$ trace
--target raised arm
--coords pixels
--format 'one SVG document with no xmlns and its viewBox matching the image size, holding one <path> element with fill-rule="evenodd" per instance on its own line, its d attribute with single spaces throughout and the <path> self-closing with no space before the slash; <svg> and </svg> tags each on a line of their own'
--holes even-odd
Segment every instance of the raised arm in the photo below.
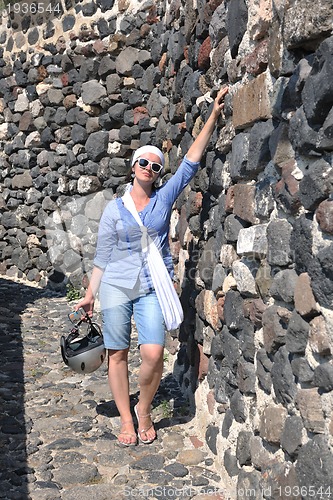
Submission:
<svg viewBox="0 0 333 500">
<path fill-rule="evenodd" d="M 220 90 L 215 99 L 213 109 L 205 124 L 197 137 L 193 143 L 190 147 L 186 155 L 189 160 L 193 162 L 199 162 L 201 159 L 208 144 L 215 127 L 217 121 L 223 109 L 224 104 L 223 100 L 228 91 L 228 87 L 225 87 Z"/>
</svg>

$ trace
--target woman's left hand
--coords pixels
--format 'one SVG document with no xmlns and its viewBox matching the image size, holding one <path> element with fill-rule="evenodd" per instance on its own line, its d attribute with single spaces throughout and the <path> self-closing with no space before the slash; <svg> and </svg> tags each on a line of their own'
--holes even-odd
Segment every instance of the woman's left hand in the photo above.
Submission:
<svg viewBox="0 0 333 500">
<path fill-rule="evenodd" d="M 228 86 L 225 86 L 219 91 L 214 101 L 213 113 L 216 119 L 218 118 L 223 110 L 224 104 L 224 97 L 228 92 Z"/>
<path fill-rule="evenodd" d="M 205 124 L 197 137 L 190 147 L 186 155 L 188 160 L 195 162 L 199 162 L 208 144 L 219 117 L 220 116 L 224 106 L 224 102 L 223 101 L 224 97 L 228 92 L 228 87 L 224 86 L 218 93 L 214 101 L 213 109 L 208 118 Z"/>
</svg>

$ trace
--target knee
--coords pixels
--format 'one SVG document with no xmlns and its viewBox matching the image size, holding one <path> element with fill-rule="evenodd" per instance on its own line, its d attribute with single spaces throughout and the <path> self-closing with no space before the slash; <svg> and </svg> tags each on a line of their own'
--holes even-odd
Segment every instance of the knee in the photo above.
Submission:
<svg viewBox="0 0 333 500">
<path fill-rule="evenodd" d="M 128 349 L 120 350 L 113 350 L 109 349 L 108 352 L 108 360 L 109 364 L 111 363 L 116 364 L 121 363 L 128 360 L 128 354 L 129 350 Z"/>
<path fill-rule="evenodd" d="M 164 364 L 163 363 L 163 347 L 161 346 L 155 345 L 157 346 L 151 345 L 141 345 L 140 350 L 143 363 L 144 362 L 155 368 L 155 367 L 159 367 Z"/>
</svg>

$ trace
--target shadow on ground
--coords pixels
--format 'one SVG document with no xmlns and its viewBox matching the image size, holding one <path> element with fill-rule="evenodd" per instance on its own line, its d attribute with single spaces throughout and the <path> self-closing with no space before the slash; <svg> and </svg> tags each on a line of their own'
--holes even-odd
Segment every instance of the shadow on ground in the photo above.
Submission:
<svg viewBox="0 0 333 500">
<path fill-rule="evenodd" d="M 170 373 L 162 378 L 160 385 L 152 403 L 152 414 L 156 430 L 169 427 L 190 421 L 193 417 L 190 413 L 189 403 L 182 393 L 178 384 Z M 96 410 L 98 414 L 111 418 L 118 417 L 119 413 L 113 400 L 108 400 L 97 405 Z M 139 397 L 139 392 L 130 394 L 130 402 L 133 418 L 136 423 L 136 419 L 133 407 L 138 403 Z"/>
<path fill-rule="evenodd" d="M 29 498 L 27 487 L 27 475 L 29 471 L 27 467 L 27 454 L 31 452 L 26 445 L 26 437 L 29 430 L 29 423 L 25 419 L 24 401 L 25 397 L 23 345 L 21 323 L 20 317 L 26 308 L 43 295 L 43 290 L 29 286 L 6 279 L 0 278 L 0 407 L 0 498 L 19 499 Z"/>
</svg>

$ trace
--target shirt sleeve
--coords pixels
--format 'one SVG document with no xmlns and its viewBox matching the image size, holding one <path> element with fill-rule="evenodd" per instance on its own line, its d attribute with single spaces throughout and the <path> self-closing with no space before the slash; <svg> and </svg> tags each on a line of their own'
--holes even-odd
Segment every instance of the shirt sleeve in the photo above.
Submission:
<svg viewBox="0 0 333 500">
<path fill-rule="evenodd" d="M 117 214 L 116 205 L 115 201 L 111 201 L 107 206 L 104 211 L 101 218 L 99 225 L 98 236 L 96 250 L 94 260 L 94 265 L 104 270 L 109 262 L 110 261 L 112 252 L 115 247 L 117 240 L 117 233 L 116 228 Z"/>
<path fill-rule="evenodd" d="M 200 162 L 192 162 L 185 156 L 176 172 L 159 190 L 159 194 L 172 205 L 182 191 L 188 184 L 196 174 L 200 166 Z"/>
</svg>

